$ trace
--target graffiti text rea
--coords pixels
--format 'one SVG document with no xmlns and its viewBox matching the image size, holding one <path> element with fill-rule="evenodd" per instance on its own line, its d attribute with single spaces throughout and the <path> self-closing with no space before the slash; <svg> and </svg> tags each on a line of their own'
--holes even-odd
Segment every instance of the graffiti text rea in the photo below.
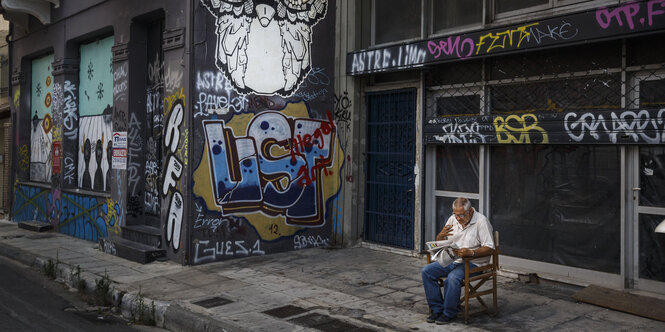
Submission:
<svg viewBox="0 0 665 332">
<path fill-rule="evenodd" d="M 643 26 L 647 25 L 652 26 L 654 22 L 654 17 L 655 17 L 665 14 L 665 10 L 660 9 L 656 9 L 665 7 L 665 0 L 652 0 L 647 3 L 646 14 L 641 9 L 642 4 L 635 2 L 630 2 L 618 7 L 611 9 L 604 7 L 599 8 L 596 12 L 596 18 L 597 22 L 601 28 L 606 29 L 615 24 L 620 27 L 624 27 L 624 20 L 629 29 L 632 30 L 636 28 L 636 20 Z"/>
<path fill-rule="evenodd" d="M 285 215 L 287 225 L 320 226 L 324 223 L 323 181 L 322 174 L 327 174 L 333 159 L 336 128 L 329 113 L 328 121 L 287 117 L 279 112 L 264 112 L 254 118 L 247 126 L 247 133 L 245 137 L 236 137 L 232 128 L 227 127 L 223 120 L 208 120 L 203 122 L 207 142 L 212 183 L 217 205 L 222 208 L 223 214 L 260 210 L 269 215 Z"/>
</svg>

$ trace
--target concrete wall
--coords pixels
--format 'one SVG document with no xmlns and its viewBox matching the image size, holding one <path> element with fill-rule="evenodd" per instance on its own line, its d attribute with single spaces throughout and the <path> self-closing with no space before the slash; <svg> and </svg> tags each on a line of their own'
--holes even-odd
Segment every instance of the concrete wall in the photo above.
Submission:
<svg viewBox="0 0 665 332">
<path fill-rule="evenodd" d="M 346 51 L 334 48 L 340 35 L 336 0 L 315 0 L 296 8 L 283 3 L 229 6 L 219 1 L 195 0 L 187 2 L 67 1 L 52 11 L 52 24 L 45 28 L 32 18 L 28 27 L 16 30 L 12 44 L 12 110 L 16 123 L 13 210 L 13 220 L 38 220 L 54 224 L 62 232 L 90 240 L 121 238 L 133 224 L 158 227 L 169 258 L 185 264 L 200 264 L 220 260 L 331 245 L 352 245 L 359 233 L 352 230 L 353 181 L 352 116 L 355 98 L 345 90 L 348 83 L 337 84 L 336 59 L 343 59 Z M 105 60 L 80 47 L 111 36 L 113 42 L 111 47 L 112 87 L 108 90 L 92 77 Z M 52 55 L 53 59 L 38 80 L 50 80 L 48 89 L 39 92 L 51 95 L 51 104 L 36 113 L 33 106 L 45 97 L 34 98 L 33 62 Z M 107 135 L 127 137 L 125 165 L 113 162 L 114 141 Z M 31 131 L 41 131 L 46 145 L 32 139 Z M 37 161 L 45 164 L 32 173 L 46 178 L 40 181 L 29 173 Z M 42 149 L 43 161 L 31 157 L 34 148 Z M 112 92 L 112 102 L 99 98 L 103 90 Z"/>
<path fill-rule="evenodd" d="M 100 238 L 119 237 L 130 217 L 143 218 L 147 210 L 142 205 L 139 213 L 130 213 L 128 203 L 135 193 L 130 191 L 131 180 L 142 181 L 140 197 L 146 202 L 143 192 L 147 178 L 154 180 L 155 176 L 144 171 L 147 162 L 159 169 L 167 160 L 150 158 L 148 140 L 142 140 L 153 132 L 161 133 L 162 122 L 171 110 L 168 106 L 180 100 L 183 104 L 188 91 L 188 44 L 189 2 L 126 1 L 65 1 L 51 12 L 51 24 L 45 27 L 32 17 L 27 26 L 17 26 L 10 45 L 12 78 L 11 107 L 15 130 L 13 167 L 14 185 L 12 214 L 15 221 L 36 220 L 53 223 L 60 232 L 94 241 Z M 126 135 L 137 127 L 141 132 L 133 143 L 141 144 L 140 157 L 120 163 L 112 162 L 113 134 Z M 152 205 L 158 227 L 163 227 L 161 215 L 168 213 L 158 196 L 156 205 Z M 162 21 L 156 42 L 144 33 L 146 25 Z M 164 49 L 160 55 L 151 58 L 146 48 L 152 41 Z M 186 142 L 188 125 L 184 123 L 180 130 L 172 134 Z M 148 84 L 161 86 L 158 96 L 146 92 Z M 184 254 L 171 250 L 168 254 L 173 259 L 184 262 Z M 169 189 L 188 194 L 184 181 Z M 44 70 L 33 70 L 39 59 L 47 59 Z M 153 80 L 148 82 L 148 59 L 154 70 Z M 152 151 L 166 150 L 171 147 L 162 147 L 153 142 Z M 173 150 L 184 157 L 187 153 L 181 145 Z M 139 169 L 132 169 L 132 162 L 140 165 Z M 156 98 L 156 103 L 150 104 L 149 97 Z"/>
<path fill-rule="evenodd" d="M 329 245 L 334 243 L 333 234 L 343 218 L 343 209 L 340 192 L 345 176 L 344 132 L 348 122 L 336 116 L 334 57 L 336 0 L 316 0 L 296 9 L 280 4 L 276 8 L 261 4 L 250 7 L 242 3 L 233 8 L 220 7 L 211 1 L 199 0 L 194 4 L 194 66 L 192 72 L 192 139 L 195 144 L 190 144 L 190 162 L 193 169 L 190 223 L 192 245 L 190 259 L 192 264 Z"/>
</svg>

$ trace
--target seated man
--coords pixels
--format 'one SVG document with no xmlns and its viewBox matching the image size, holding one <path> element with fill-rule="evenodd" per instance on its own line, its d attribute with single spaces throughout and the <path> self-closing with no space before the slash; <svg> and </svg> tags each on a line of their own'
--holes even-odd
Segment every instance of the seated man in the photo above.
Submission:
<svg viewBox="0 0 665 332">
<path fill-rule="evenodd" d="M 469 200 L 459 197 L 453 203 L 453 215 L 449 218 L 441 231 L 436 237 L 437 242 L 450 238 L 459 249 L 453 249 L 454 253 L 459 257 L 445 267 L 436 261 L 429 264 L 422 269 L 422 278 L 428 304 L 432 314 L 427 318 L 427 322 L 441 324 L 448 323 L 457 317 L 459 303 L 464 275 L 464 268 L 463 257 L 485 256 L 471 261 L 471 268 L 487 264 L 495 248 L 492 227 L 486 217 L 473 209 Z M 444 294 L 443 299 L 437 280 L 443 277 L 447 277 L 444 283 Z"/>
</svg>

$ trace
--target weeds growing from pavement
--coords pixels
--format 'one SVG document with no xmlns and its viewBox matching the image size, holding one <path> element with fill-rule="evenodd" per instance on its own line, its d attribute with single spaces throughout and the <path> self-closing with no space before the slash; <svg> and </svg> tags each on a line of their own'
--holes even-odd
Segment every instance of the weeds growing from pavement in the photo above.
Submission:
<svg viewBox="0 0 665 332">
<path fill-rule="evenodd" d="M 150 306 L 146 305 L 144 297 L 140 288 L 136 298 L 134 301 L 131 311 L 132 322 L 138 324 L 151 326 L 155 326 L 155 305 L 153 300 Z"/>
<path fill-rule="evenodd" d="M 96 305 L 103 306 L 107 306 L 111 304 L 110 293 L 111 287 L 111 282 L 106 271 L 105 272 L 102 278 L 95 280 L 94 301 Z"/>
<path fill-rule="evenodd" d="M 49 259 L 43 266 L 43 272 L 49 279 L 54 280 L 56 277 L 57 265 L 58 264 L 53 262 L 53 260 Z"/>
<path fill-rule="evenodd" d="M 81 270 L 80 265 L 77 265 L 75 269 L 72 270 L 71 275 L 71 279 L 75 287 L 78 291 L 80 293 L 84 293 L 87 285 L 85 280 L 81 278 Z"/>
</svg>

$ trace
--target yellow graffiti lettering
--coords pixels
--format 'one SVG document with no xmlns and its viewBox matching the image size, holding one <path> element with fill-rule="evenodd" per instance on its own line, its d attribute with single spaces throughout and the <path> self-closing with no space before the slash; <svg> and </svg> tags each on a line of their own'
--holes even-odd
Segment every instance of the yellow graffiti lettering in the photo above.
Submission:
<svg viewBox="0 0 665 332">
<path fill-rule="evenodd" d="M 533 143 L 540 143 L 545 144 L 549 143 L 547 131 L 538 126 L 538 118 L 533 114 L 525 114 L 521 116 L 515 115 L 511 115 L 505 118 L 498 116 L 494 119 L 494 124 L 498 143 L 507 143 L 528 144 L 532 143 L 531 134 L 541 135 L 541 140 L 533 139 Z M 519 138 L 518 138 L 513 134 L 519 134 Z"/>
<path fill-rule="evenodd" d="M 178 151 L 178 155 L 181 157 L 186 167 L 188 164 L 188 153 L 189 149 L 188 145 L 189 131 L 187 127 L 183 132 L 182 136 L 183 138 L 183 143 L 181 147 Z"/>
<path fill-rule="evenodd" d="M 27 144 L 25 144 L 20 148 L 19 153 L 19 157 L 20 155 L 19 162 L 19 168 L 23 171 L 29 170 L 30 156 L 28 149 Z"/>
<path fill-rule="evenodd" d="M 13 99 L 13 103 L 15 108 L 18 109 L 20 105 L 20 87 L 17 87 L 16 91 L 15 91 Z"/>
<path fill-rule="evenodd" d="M 522 26 L 515 29 L 509 29 L 502 32 L 494 33 L 490 33 L 480 36 L 478 43 L 476 45 L 476 56 L 481 52 L 481 46 L 486 44 L 485 39 L 491 40 L 491 42 L 485 51 L 486 54 L 497 48 L 504 49 L 508 46 L 511 47 L 514 45 L 514 37 L 515 33 L 519 33 L 517 40 L 516 48 L 520 47 L 523 40 L 531 35 L 526 29 L 532 26 L 540 24 L 538 23 L 532 23 L 527 25 Z"/>
<path fill-rule="evenodd" d="M 165 97 L 164 100 L 164 105 L 165 109 L 164 111 L 164 115 L 168 115 L 170 112 L 174 103 L 178 100 L 182 100 L 183 106 L 184 108 L 185 106 L 185 97 L 182 86 L 179 91 Z"/>
<path fill-rule="evenodd" d="M 104 220 L 107 228 L 107 232 L 112 232 L 115 234 L 120 234 L 121 231 L 119 223 L 120 217 L 121 217 L 116 210 L 114 201 L 110 198 L 106 198 L 106 205 L 109 211 L 104 215 L 103 213 L 102 216 Z"/>
</svg>

